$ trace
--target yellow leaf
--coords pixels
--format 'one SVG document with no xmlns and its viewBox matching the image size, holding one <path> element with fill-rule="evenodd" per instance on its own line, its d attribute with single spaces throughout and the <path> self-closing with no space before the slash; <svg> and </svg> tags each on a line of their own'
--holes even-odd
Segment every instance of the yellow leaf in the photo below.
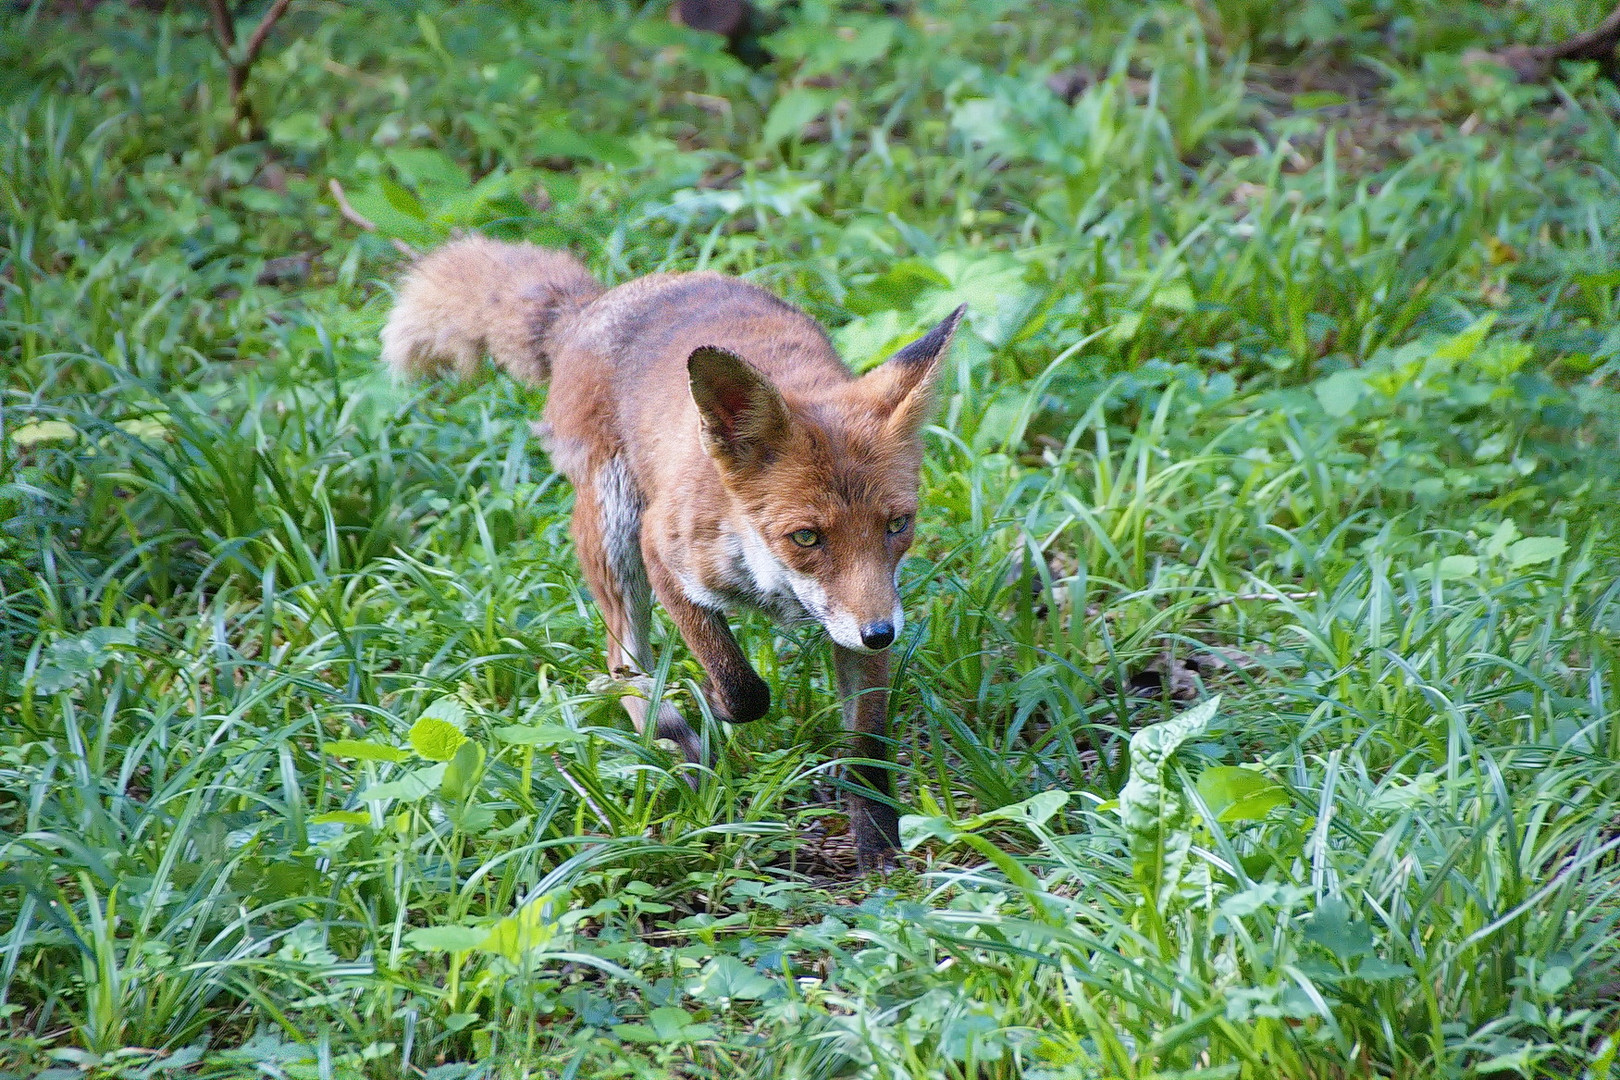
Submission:
<svg viewBox="0 0 1620 1080">
<path fill-rule="evenodd" d="M 78 437 L 80 431 L 72 425 L 63 421 L 48 420 L 26 423 L 12 430 L 10 437 L 13 443 L 25 447 L 45 442 L 72 440 Z"/>
</svg>

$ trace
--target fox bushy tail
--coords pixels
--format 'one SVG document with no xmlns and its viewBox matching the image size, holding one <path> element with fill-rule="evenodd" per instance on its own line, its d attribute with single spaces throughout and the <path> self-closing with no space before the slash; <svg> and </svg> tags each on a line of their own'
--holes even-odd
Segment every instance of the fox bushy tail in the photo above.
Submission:
<svg viewBox="0 0 1620 1080">
<path fill-rule="evenodd" d="M 605 290 L 571 254 L 527 244 L 509 244 L 475 236 L 455 240 L 422 257 L 405 276 L 382 334 L 382 360 L 400 377 L 433 376 L 448 368 L 465 377 L 475 372 L 486 354 L 518 381 L 539 384 L 549 376 L 548 337 L 559 319 L 578 310 Z"/>
</svg>

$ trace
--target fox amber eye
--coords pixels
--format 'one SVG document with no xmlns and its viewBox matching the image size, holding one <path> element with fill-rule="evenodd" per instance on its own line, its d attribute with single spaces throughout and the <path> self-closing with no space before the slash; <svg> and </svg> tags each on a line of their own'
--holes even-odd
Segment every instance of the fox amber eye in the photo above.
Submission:
<svg viewBox="0 0 1620 1080">
<path fill-rule="evenodd" d="M 887 524 L 887 532 L 891 535 L 895 535 L 904 531 L 910 522 L 910 515 L 897 515 L 889 520 Z"/>
<path fill-rule="evenodd" d="M 821 541 L 820 535 L 816 530 L 805 528 L 789 534 L 789 538 L 798 546 L 807 548 L 817 546 Z"/>
</svg>

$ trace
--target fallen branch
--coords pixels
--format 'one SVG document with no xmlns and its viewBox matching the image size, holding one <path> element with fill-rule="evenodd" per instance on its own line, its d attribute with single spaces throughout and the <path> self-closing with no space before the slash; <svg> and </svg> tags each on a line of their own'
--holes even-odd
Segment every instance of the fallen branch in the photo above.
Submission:
<svg viewBox="0 0 1620 1080">
<path fill-rule="evenodd" d="M 1574 36 L 1562 42 L 1546 46 L 1513 45 L 1499 51 L 1483 54 L 1485 58 L 1508 68 L 1523 82 L 1541 82 L 1551 74 L 1557 62 L 1565 60 L 1584 60 L 1599 62 L 1612 79 L 1616 73 L 1615 52 L 1620 45 L 1620 3 L 1595 29 Z"/>
<path fill-rule="evenodd" d="M 1273 591 L 1243 593 L 1220 597 L 1205 602 L 1192 609 L 1191 616 L 1198 616 L 1221 607 L 1236 603 L 1268 600 L 1296 602 L 1316 598 L 1320 593 L 1315 590 L 1306 592 L 1290 593 L 1281 593 Z"/>
<path fill-rule="evenodd" d="M 329 180 L 329 189 L 342 217 L 365 231 L 377 232 L 377 225 L 356 210 L 349 202 L 342 186 L 335 177 Z M 391 238 L 392 245 L 404 255 L 412 259 L 418 258 L 420 254 L 416 249 L 401 239 Z"/>
</svg>

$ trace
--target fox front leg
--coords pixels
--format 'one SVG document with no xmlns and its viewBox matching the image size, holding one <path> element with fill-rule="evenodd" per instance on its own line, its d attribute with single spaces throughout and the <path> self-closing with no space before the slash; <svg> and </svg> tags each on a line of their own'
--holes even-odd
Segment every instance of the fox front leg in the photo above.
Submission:
<svg viewBox="0 0 1620 1080">
<path fill-rule="evenodd" d="M 690 650 L 707 674 L 704 691 L 716 719 L 739 724 L 759 720 L 770 708 L 770 690 L 740 649 L 723 613 L 693 603 L 659 561 L 648 559 L 648 570 L 654 592 Z"/>
<path fill-rule="evenodd" d="M 833 645 L 836 682 L 841 701 L 845 728 L 853 735 L 852 754 L 863 762 L 850 766 L 846 804 L 856 845 L 858 866 L 862 872 L 878 871 L 892 864 L 892 854 L 899 842 L 898 814 L 890 801 L 889 747 L 887 737 L 889 658 L 888 652 L 865 653 Z"/>
</svg>

